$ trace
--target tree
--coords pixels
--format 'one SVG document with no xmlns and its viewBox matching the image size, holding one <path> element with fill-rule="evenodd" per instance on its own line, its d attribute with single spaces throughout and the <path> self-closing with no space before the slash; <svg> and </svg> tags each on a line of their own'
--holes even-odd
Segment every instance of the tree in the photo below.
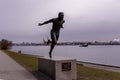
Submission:
<svg viewBox="0 0 120 80">
<path fill-rule="evenodd" d="M 2 39 L 0 42 L 0 48 L 4 50 L 9 49 L 12 47 L 12 42 L 5 39 Z"/>
</svg>

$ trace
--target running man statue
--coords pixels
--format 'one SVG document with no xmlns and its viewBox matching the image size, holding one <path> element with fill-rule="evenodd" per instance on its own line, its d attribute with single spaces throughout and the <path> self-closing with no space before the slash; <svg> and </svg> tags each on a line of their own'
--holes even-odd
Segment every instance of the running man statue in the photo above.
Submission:
<svg viewBox="0 0 120 80">
<path fill-rule="evenodd" d="M 52 39 L 51 44 L 51 45 L 49 53 L 49 57 L 52 58 L 52 52 L 54 48 L 57 43 L 59 37 L 60 29 L 63 28 L 63 23 L 65 22 L 64 19 L 64 13 L 63 12 L 59 12 L 58 15 L 58 17 L 56 18 L 51 19 L 42 23 L 37 24 L 40 26 L 41 26 L 45 24 L 52 23 L 52 28 L 50 33 L 51 35 L 51 41 Z M 49 42 L 50 42 L 50 41 L 49 40 Z"/>
</svg>

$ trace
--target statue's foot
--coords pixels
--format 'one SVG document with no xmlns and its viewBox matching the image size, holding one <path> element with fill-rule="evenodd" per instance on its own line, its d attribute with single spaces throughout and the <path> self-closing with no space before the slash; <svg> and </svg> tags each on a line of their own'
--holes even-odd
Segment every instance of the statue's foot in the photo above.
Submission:
<svg viewBox="0 0 120 80">
<path fill-rule="evenodd" d="M 49 40 L 48 40 L 47 43 L 47 45 L 49 45 L 53 42 Z"/>
<path fill-rule="evenodd" d="M 50 52 L 49 53 L 49 57 L 52 58 L 52 56 Z"/>
</svg>

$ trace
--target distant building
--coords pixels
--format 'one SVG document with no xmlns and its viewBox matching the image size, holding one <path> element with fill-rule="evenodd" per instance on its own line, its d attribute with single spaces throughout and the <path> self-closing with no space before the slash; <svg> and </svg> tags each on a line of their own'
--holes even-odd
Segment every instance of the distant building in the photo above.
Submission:
<svg viewBox="0 0 120 80">
<path fill-rule="evenodd" d="M 113 42 L 120 42 L 120 40 L 118 39 L 114 39 Z"/>
</svg>

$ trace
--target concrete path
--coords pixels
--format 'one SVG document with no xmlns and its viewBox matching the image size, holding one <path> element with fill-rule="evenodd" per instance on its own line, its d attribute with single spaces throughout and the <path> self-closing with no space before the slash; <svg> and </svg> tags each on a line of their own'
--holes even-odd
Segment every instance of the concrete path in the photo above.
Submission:
<svg viewBox="0 0 120 80">
<path fill-rule="evenodd" d="M 20 65 L 17 63 L 7 55 L 4 53 L 0 51 L 0 80 L 37 80 L 34 76 Z"/>
</svg>

